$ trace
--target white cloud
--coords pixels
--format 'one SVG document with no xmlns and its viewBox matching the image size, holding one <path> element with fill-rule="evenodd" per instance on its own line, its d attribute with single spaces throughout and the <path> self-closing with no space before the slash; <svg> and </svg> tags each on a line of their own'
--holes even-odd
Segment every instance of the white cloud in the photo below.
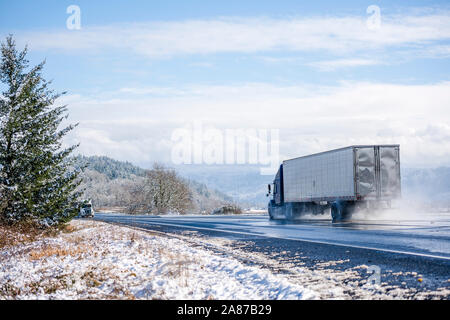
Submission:
<svg viewBox="0 0 450 320">
<path fill-rule="evenodd" d="M 320 70 L 321 71 L 333 71 L 340 68 L 344 68 L 362 66 L 366 66 L 380 64 L 381 62 L 376 60 L 366 59 L 339 59 L 335 60 L 319 61 L 317 62 L 309 63 L 309 65 Z"/>
<path fill-rule="evenodd" d="M 434 57 L 443 58 L 449 58 L 450 56 L 450 45 L 435 45 L 437 46 L 432 46 L 428 48 L 424 48 L 420 51 L 418 52 L 422 57 L 429 58 L 436 58 Z"/>
<path fill-rule="evenodd" d="M 71 121 L 80 121 L 80 126 L 71 136 L 71 141 L 81 141 L 81 152 L 105 154 L 120 159 L 127 159 L 140 163 L 153 160 L 170 161 L 171 135 L 174 129 L 190 124 L 196 120 L 202 120 L 205 126 L 211 125 L 218 129 L 237 128 L 280 128 L 282 158 L 286 158 L 353 144 L 401 143 L 402 163 L 409 166 L 427 166 L 450 165 L 450 82 L 443 82 L 429 85 L 406 85 L 375 83 L 344 83 L 340 86 L 315 88 L 298 86 L 283 87 L 257 83 L 231 86 L 191 86 L 182 89 L 185 94 L 177 96 L 158 96 L 141 94 L 116 97 L 106 100 L 99 100 L 86 97 L 64 97 L 69 106 Z M 157 92 L 159 88 L 137 88 L 135 92 Z"/>
<path fill-rule="evenodd" d="M 381 28 L 377 30 L 369 30 L 366 25 L 367 16 L 325 17 L 291 18 L 277 19 L 264 17 L 246 18 L 238 18 L 234 17 L 203 20 L 192 20 L 169 22 L 136 23 L 93 27 L 85 26 L 80 30 L 76 31 L 67 30 L 63 31 L 30 32 L 18 34 L 22 42 L 28 42 L 33 49 L 59 49 L 78 52 L 83 51 L 93 52 L 105 49 L 120 49 L 151 57 L 165 57 L 182 54 L 205 54 L 227 52 L 248 53 L 274 51 L 311 51 L 324 50 L 336 53 L 346 53 L 359 50 L 378 49 L 393 46 L 427 46 L 436 41 L 450 39 L 450 14 L 446 12 L 436 12 L 419 15 L 382 15 Z"/>
</svg>

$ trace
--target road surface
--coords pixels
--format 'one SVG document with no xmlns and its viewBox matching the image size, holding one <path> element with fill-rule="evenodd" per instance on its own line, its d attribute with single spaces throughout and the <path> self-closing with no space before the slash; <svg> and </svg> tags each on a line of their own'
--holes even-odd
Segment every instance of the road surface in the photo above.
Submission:
<svg viewBox="0 0 450 320">
<path fill-rule="evenodd" d="M 212 231 L 220 231 L 225 233 L 249 235 L 291 240 L 303 241 L 392 252 L 413 255 L 419 255 L 445 259 L 450 259 L 450 217 L 441 219 L 425 220 L 359 221 L 336 223 L 332 223 L 327 219 L 304 220 L 287 223 L 276 221 L 271 221 L 265 216 L 146 216 L 137 216 L 110 214 L 101 214 L 96 217 L 101 220 L 129 224 L 171 226 L 195 230 Z"/>
<path fill-rule="evenodd" d="M 171 234 L 182 234 L 187 231 L 194 232 L 199 237 L 219 237 L 238 241 L 236 247 L 249 253 L 247 261 L 251 261 L 252 252 L 264 253 L 289 266 L 299 265 L 316 268 L 318 264 L 331 261 L 345 261 L 336 265 L 330 264 L 329 268 L 343 270 L 360 265 L 377 265 L 383 270 L 382 281 L 391 285 L 414 287 L 418 290 L 434 290 L 438 288 L 450 289 L 450 214 L 430 215 L 423 219 L 407 220 L 357 220 L 339 223 L 332 223 L 329 218 L 309 219 L 288 223 L 270 220 L 264 215 L 216 216 L 133 216 L 122 214 L 104 214 L 96 214 L 95 220 L 135 226 L 146 229 L 159 231 Z M 418 282 L 416 277 L 406 276 L 417 273 L 422 281 Z"/>
</svg>

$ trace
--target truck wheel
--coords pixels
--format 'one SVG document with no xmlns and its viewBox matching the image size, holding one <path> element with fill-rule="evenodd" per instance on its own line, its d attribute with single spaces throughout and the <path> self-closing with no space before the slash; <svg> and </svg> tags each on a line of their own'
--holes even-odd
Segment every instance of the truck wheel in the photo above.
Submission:
<svg viewBox="0 0 450 320">
<path fill-rule="evenodd" d="M 273 200 L 271 200 L 268 205 L 268 209 L 269 219 L 272 220 L 274 219 L 273 214 L 274 209 L 273 206 Z"/>
<path fill-rule="evenodd" d="M 331 208 L 331 213 L 333 222 L 341 221 L 345 220 L 350 219 L 352 215 L 356 208 L 356 204 L 354 202 L 348 201 L 336 201 L 332 203 Z"/>
<path fill-rule="evenodd" d="M 274 219 L 272 214 L 272 210 L 274 210 L 269 207 L 268 213 L 269 215 L 269 219 L 272 220 Z"/>
<path fill-rule="evenodd" d="M 345 215 L 345 206 L 343 202 L 339 201 L 334 201 L 331 206 L 331 209 L 332 221 L 335 222 L 343 220 L 343 219 Z"/>
<path fill-rule="evenodd" d="M 283 206 L 284 215 L 285 219 L 290 221 L 291 220 L 293 219 L 293 212 L 292 204 L 290 203 L 285 203 Z"/>
</svg>

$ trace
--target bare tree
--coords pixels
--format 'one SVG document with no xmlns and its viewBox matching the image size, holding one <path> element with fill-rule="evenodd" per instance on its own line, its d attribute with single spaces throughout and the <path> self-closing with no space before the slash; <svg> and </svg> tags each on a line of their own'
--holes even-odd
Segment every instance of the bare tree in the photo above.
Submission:
<svg viewBox="0 0 450 320">
<path fill-rule="evenodd" d="M 166 167 L 160 164 L 155 163 L 152 170 L 148 171 L 146 177 L 146 186 L 151 197 L 152 205 L 155 211 L 159 214 L 163 214 L 169 211 L 174 211 L 183 214 L 189 209 L 192 208 L 192 195 L 188 183 L 178 176 L 175 170 Z"/>
<path fill-rule="evenodd" d="M 147 171 L 145 176 L 141 181 L 136 181 L 128 186 L 126 192 L 129 196 L 127 207 L 127 211 L 132 214 L 145 213 L 164 214 L 170 212 L 175 212 L 183 214 L 193 207 L 192 193 L 187 182 L 176 174 L 175 170 L 168 168 L 161 164 L 155 163 L 152 169 Z"/>
<path fill-rule="evenodd" d="M 152 208 L 152 196 L 149 192 L 146 183 L 146 179 L 142 179 L 131 184 L 127 186 L 127 191 L 129 198 L 126 204 L 128 213 L 132 214 L 147 213 L 151 212 Z"/>
</svg>

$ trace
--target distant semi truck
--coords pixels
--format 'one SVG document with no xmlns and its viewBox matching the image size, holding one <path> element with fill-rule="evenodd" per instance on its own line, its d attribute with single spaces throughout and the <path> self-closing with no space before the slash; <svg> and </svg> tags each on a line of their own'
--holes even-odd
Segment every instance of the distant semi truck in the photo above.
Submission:
<svg viewBox="0 0 450 320">
<path fill-rule="evenodd" d="M 94 217 L 94 211 L 91 200 L 85 200 L 81 202 L 79 206 L 79 216 L 82 217 Z"/>
<path fill-rule="evenodd" d="M 292 159 L 283 161 L 273 181 L 273 196 L 268 205 L 270 219 L 285 219 L 289 220 L 298 218 L 305 214 L 323 214 L 327 209 L 331 209 L 332 221 L 340 221 L 350 218 L 352 214 L 356 210 L 387 208 L 391 207 L 391 201 L 401 197 L 400 156 L 400 145 L 360 145 L 342 148 Z M 268 197 L 271 193 L 271 185 L 268 185 Z"/>
</svg>

